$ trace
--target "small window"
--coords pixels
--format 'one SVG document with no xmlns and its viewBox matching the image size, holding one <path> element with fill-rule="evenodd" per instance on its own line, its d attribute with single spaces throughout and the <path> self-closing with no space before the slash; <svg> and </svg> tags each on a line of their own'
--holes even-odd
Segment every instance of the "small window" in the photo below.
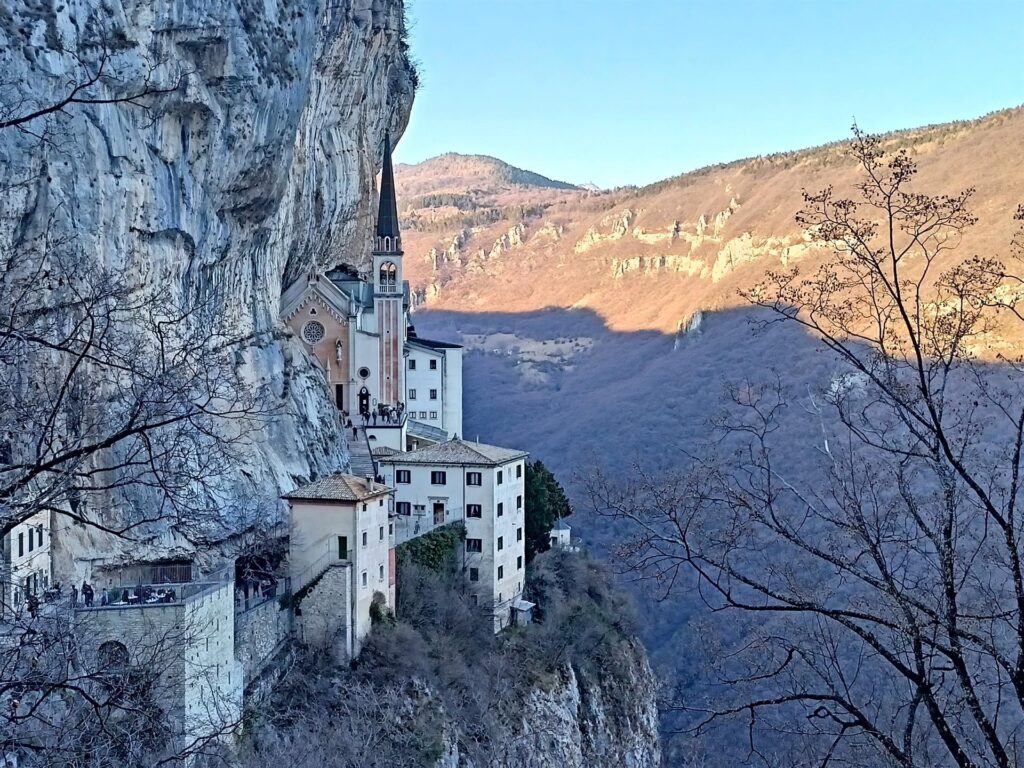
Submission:
<svg viewBox="0 0 1024 768">
<path fill-rule="evenodd" d="M 478 538 L 466 538 L 466 551 L 472 553 L 482 553 L 482 540 Z"/>
<path fill-rule="evenodd" d="M 389 523 L 388 530 L 390 535 L 388 536 L 393 535 L 394 531 L 394 527 L 393 523 Z"/>
<path fill-rule="evenodd" d="M 369 368 L 364 366 L 359 368 L 357 372 L 359 378 L 364 379 L 368 379 L 372 373 Z"/>
<path fill-rule="evenodd" d="M 19 557 L 24 555 L 24 533 L 19 531 L 18 536 L 18 553 Z"/>
<path fill-rule="evenodd" d="M 408 366 L 409 370 L 416 370 L 416 359 L 414 358 L 410 358 L 408 362 Z"/>
<path fill-rule="evenodd" d="M 497 505 L 497 517 L 499 517 L 503 516 L 503 502 L 499 502 Z"/>
<path fill-rule="evenodd" d="M 362 533 L 362 547 L 366 547 L 368 543 L 368 533 L 364 530 Z"/>
<path fill-rule="evenodd" d="M 383 564 L 382 564 L 380 565 L 379 566 L 379 581 L 384 581 L 385 569 Z"/>
<path fill-rule="evenodd" d="M 479 582 L 479 568 L 469 568 L 469 580 L 472 582 Z"/>
<path fill-rule="evenodd" d="M 361 576 L 361 581 L 362 587 L 366 587 L 368 583 L 368 578 L 367 573 L 366 571 L 362 571 Z"/>
<path fill-rule="evenodd" d="M 517 528 L 517 541 L 522 541 L 523 537 L 523 531 L 522 527 L 518 527 L 520 528 Z"/>
<path fill-rule="evenodd" d="M 497 573 L 497 577 L 498 579 L 502 579 L 504 574 L 503 573 L 503 566 L 498 566 Z"/>
<path fill-rule="evenodd" d="M 35 529 L 29 526 L 28 535 L 28 548 L 29 552 L 33 551 L 35 546 L 34 537 Z"/>
<path fill-rule="evenodd" d="M 518 555 L 517 560 L 517 570 L 521 570 L 523 566 L 523 557 Z"/>
<path fill-rule="evenodd" d="M 497 484 L 499 485 L 503 484 L 503 470 L 498 470 L 497 473 Z"/>
<path fill-rule="evenodd" d="M 429 411 L 429 418 L 432 419 L 437 419 L 438 415 L 439 414 L 435 411 L 431 411 L 430 413 Z"/>
<path fill-rule="evenodd" d="M 397 514 L 406 516 L 411 515 L 411 502 L 396 502 L 396 510 Z"/>
<path fill-rule="evenodd" d="M 516 467 L 516 477 L 517 479 L 522 477 L 522 464 L 517 464 Z"/>
<path fill-rule="evenodd" d="M 384 526 L 380 526 L 379 531 L 379 539 L 380 541 L 384 541 L 385 535 L 385 530 Z"/>
<path fill-rule="evenodd" d="M 438 396 L 437 393 L 437 389 L 430 389 L 429 392 L 429 399 L 432 400 L 437 400 Z"/>
<path fill-rule="evenodd" d="M 419 411 L 419 418 L 422 419 L 426 419 L 427 417 L 427 411 Z"/>
<path fill-rule="evenodd" d="M 497 550 L 502 552 L 503 548 L 503 537 L 499 536 L 497 540 Z"/>
<path fill-rule="evenodd" d="M 396 470 L 396 483 L 403 484 L 409 484 L 411 481 L 411 470 Z"/>
<path fill-rule="evenodd" d="M 417 398 L 417 390 L 414 388 L 412 388 L 408 390 L 408 399 L 411 400 L 416 400 Z"/>
<path fill-rule="evenodd" d="M 477 504 L 468 504 L 466 507 L 466 514 L 467 518 L 482 518 L 482 509 L 481 505 Z"/>
<path fill-rule="evenodd" d="M 432 370 L 437 370 L 438 364 L 437 366 L 438 361 L 435 359 L 431 359 L 429 362 L 429 369 Z"/>
<path fill-rule="evenodd" d="M 518 495 L 516 501 L 516 508 L 520 511 L 523 507 L 523 497 L 520 495 Z"/>
<path fill-rule="evenodd" d="M 37 529 L 37 534 L 38 542 L 39 546 L 42 546 L 44 542 L 43 533 L 43 526 L 38 524 Z"/>
<path fill-rule="evenodd" d="M 446 485 L 446 472 L 442 471 L 431 471 L 431 484 L 436 485 Z"/>
<path fill-rule="evenodd" d="M 482 474 L 479 472 L 468 472 L 466 476 L 466 484 L 470 486 L 482 486 Z"/>
</svg>

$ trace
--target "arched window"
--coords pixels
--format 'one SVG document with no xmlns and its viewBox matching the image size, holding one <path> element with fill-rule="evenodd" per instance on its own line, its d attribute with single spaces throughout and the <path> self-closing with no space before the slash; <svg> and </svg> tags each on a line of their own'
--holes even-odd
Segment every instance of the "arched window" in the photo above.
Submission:
<svg viewBox="0 0 1024 768">
<path fill-rule="evenodd" d="M 380 286 L 386 288 L 392 288 L 396 287 L 397 281 L 397 266 L 392 262 L 385 262 L 380 266 L 379 280 Z"/>
</svg>

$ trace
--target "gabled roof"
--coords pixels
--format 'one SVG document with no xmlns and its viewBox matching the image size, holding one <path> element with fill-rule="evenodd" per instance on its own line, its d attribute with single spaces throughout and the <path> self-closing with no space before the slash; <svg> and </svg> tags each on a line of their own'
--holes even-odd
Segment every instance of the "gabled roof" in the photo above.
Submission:
<svg viewBox="0 0 1024 768">
<path fill-rule="evenodd" d="M 564 518 L 559 518 L 553 527 L 553 530 L 571 530 L 570 526 L 564 521 Z"/>
<path fill-rule="evenodd" d="M 401 452 L 397 449 L 388 446 L 380 446 L 372 449 L 371 454 L 376 457 L 390 456 Z"/>
<path fill-rule="evenodd" d="M 390 133 L 385 133 L 385 139 L 382 168 L 379 207 L 376 228 L 376 237 L 384 237 L 397 238 L 399 234 L 399 224 L 391 151 Z"/>
<path fill-rule="evenodd" d="M 283 498 L 294 500 L 331 501 L 354 502 L 390 493 L 391 489 L 384 485 L 373 482 L 363 477 L 344 474 L 336 474 L 316 480 L 289 493 L 285 494 Z"/>
<path fill-rule="evenodd" d="M 410 452 L 400 453 L 380 459 L 381 463 L 392 464 L 459 465 L 476 466 L 498 466 L 514 460 L 528 456 L 528 452 L 516 449 L 510 449 L 479 443 L 469 442 L 456 438 L 451 440 L 424 447 Z"/>
</svg>

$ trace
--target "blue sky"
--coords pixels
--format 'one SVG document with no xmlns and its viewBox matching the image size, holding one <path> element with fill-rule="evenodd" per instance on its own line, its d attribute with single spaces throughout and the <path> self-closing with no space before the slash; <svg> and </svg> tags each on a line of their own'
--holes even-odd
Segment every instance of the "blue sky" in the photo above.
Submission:
<svg viewBox="0 0 1024 768">
<path fill-rule="evenodd" d="M 408 0 L 413 54 L 421 62 L 422 82 L 408 129 L 395 153 L 400 162 L 416 162 L 446 151 L 489 154 L 556 179 L 607 186 L 647 183 L 711 163 L 808 146 L 846 137 L 854 117 L 865 130 L 880 131 L 973 117 L 1024 102 L 1024 0 L 771 0 Z"/>
</svg>

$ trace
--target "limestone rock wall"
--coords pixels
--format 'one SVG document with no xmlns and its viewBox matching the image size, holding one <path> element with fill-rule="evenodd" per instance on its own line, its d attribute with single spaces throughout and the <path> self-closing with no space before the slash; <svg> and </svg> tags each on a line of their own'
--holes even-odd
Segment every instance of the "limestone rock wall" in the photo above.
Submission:
<svg viewBox="0 0 1024 768">
<path fill-rule="evenodd" d="M 283 286 L 307 269 L 339 262 L 364 263 L 369 253 L 375 183 L 384 131 L 390 129 L 396 140 L 405 127 L 415 88 L 415 74 L 407 58 L 402 0 L 6 0 L 0 8 L 0 120 L 19 109 L 25 113 L 55 102 L 103 62 L 103 76 L 93 94 L 114 98 L 153 88 L 164 92 L 129 104 L 76 105 L 17 129 L 0 129 L 0 252 L 8 252 L 49 223 L 81 259 L 125 270 L 143 290 L 160 288 L 216 307 L 216 321 L 249 340 L 236 358 L 248 379 L 267 390 L 279 411 L 262 432 L 238 477 L 237 495 L 264 500 L 274 511 L 278 492 L 313 474 L 346 466 L 345 442 L 319 374 L 299 344 L 281 328 L 276 315 Z"/>
</svg>

